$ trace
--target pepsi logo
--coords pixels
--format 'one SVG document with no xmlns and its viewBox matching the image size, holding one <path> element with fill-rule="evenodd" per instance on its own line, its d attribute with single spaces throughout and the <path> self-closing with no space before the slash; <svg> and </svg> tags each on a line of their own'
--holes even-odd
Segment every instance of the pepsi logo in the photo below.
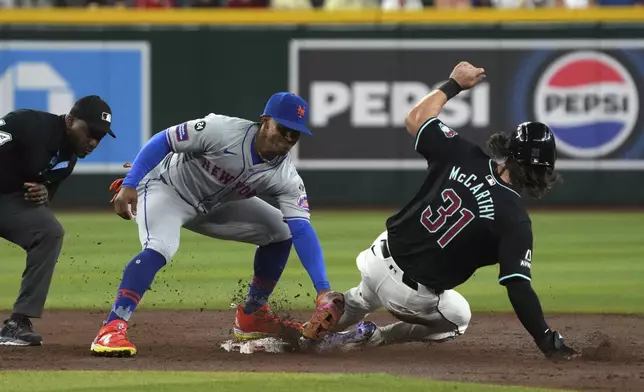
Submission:
<svg viewBox="0 0 644 392">
<path fill-rule="evenodd" d="M 609 154 L 618 148 L 626 141 L 633 131 L 638 119 L 638 96 L 637 87 L 632 77 L 625 67 L 614 58 L 604 53 L 595 51 L 578 51 L 562 56 L 548 66 L 537 83 L 534 98 L 534 108 L 536 120 L 548 124 L 556 135 L 558 150 L 573 157 L 582 158 L 595 158 Z"/>
</svg>

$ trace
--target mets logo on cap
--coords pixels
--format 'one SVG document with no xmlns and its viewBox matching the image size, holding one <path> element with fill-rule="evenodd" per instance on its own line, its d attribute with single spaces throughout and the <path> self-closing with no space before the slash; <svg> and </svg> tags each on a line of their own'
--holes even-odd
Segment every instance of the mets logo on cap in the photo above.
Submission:
<svg viewBox="0 0 644 392">
<path fill-rule="evenodd" d="M 534 95 L 534 110 L 536 119 L 549 125 L 553 130 L 557 139 L 557 148 L 563 153 L 575 158 L 594 158 L 607 155 L 619 148 L 632 134 L 638 119 L 638 96 L 637 87 L 632 77 L 626 68 L 614 58 L 605 53 L 596 51 L 577 51 L 562 56 L 550 64 L 545 70 L 537 83 Z"/>
</svg>

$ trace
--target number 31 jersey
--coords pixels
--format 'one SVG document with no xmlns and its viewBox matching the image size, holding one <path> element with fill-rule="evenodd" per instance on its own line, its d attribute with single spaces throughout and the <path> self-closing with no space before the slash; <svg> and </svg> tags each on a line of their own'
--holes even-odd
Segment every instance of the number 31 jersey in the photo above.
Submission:
<svg viewBox="0 0 644 392">
<path fill-rule="evenodd" d="M 401 210 L 386 221 L 390 254 L 407 277 L 430 288 L 441 290 L 452 289 L 469 279 L 478 268 L 499 263 L 499 282 L 503 284 L 511 279 L 522 279 L 531 280 L 531 269 L 533 241 L 531 223 L 520 196 L 510 185 L 502 181 L 496 170 L 496 163 L 479 147 L 463 139 L 453 130 L 436 118 L 431 118 L 420 128 L 415 141 L 415 150 L 426 158 L 428 165 L 426 178 L 416 196 Z"/>
</svg>

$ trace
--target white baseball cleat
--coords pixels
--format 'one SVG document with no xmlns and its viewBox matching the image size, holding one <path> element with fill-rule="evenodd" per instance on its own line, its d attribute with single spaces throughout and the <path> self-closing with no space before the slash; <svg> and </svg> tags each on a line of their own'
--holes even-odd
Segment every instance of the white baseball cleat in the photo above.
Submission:
<svg viewBox="0 0 644 392">
<path fill-rule="evenodd" d="M 370 341 L 379 339 L 380 333 L 379 329 L 376 324 L 370 321 L 361 321 L 349 330 L 337 333 L 329 333 L 325 335 L 321 341 L 316 344 L 316 351 L 327 351 L 335 349 L 339 349 L 343 351 L 348 351 L 371 345 Z"/>
</svg>

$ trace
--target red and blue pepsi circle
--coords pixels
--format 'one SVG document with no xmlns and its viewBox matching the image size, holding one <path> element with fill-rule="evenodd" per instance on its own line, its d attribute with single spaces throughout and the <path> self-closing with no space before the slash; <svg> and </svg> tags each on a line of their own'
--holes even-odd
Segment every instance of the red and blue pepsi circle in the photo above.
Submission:
<svg viewBox="0 0 644 392">
<path fill-rule="evenodd" d="M 605 53 L 597 51 L 577 51 L 562 56 L 548 66 L 537 83 L 534 98 L 534 110 L 537 120 L 546 123 L 552 128 L 557 140 L 558 150 L 572 157 L 586 159 L 606 156 L 622 146 L 632 133 L 638 120 L 638 94 L 637 87 L 630 73 L 619 61 Z"/>
</svg>

